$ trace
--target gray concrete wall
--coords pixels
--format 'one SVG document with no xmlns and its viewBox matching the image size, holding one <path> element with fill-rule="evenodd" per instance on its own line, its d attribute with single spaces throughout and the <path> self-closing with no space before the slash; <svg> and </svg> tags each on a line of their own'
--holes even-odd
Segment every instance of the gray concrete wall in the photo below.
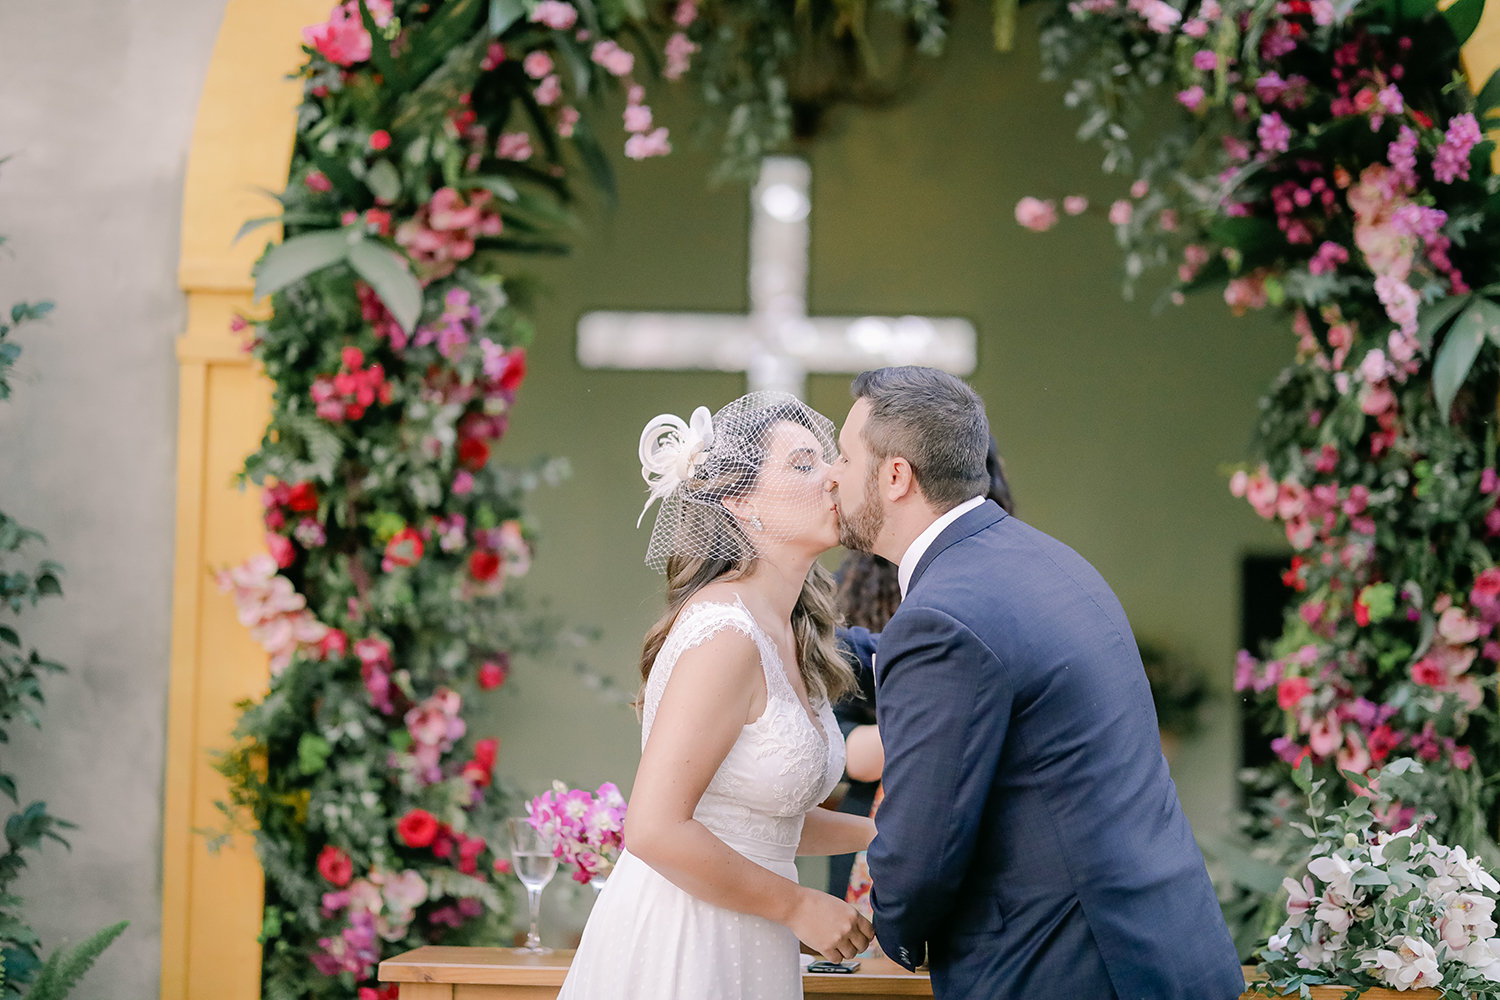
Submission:
<svg viewBox="0 0 1500 1000">
<path fill-rule="evenodd" d="M 176 390 L 174 342 L 184 327 L 184 301 L 176 282 L 182 182 L 198 98 L 224 5 L 223 0 L 64 0 L 43 4 L 0 0 L 0 156 L 14 154 L 0 169 L 0 231 L 11 239 L 0 255 L 0 308 L 19 298 L 56 300 L 54 317 L 17 338 L 25 346 L 11 403 L 0 403 L 0 509 L 49 536 L 48 554 L 66 565 L 65 595 L 22 617 L 23 637 L 71 669 L 48 683 L 43 730 L 22 732 L 4 752 L 6 769 L 17 773 L 23 803 L 41 798 L 59 815 L 78 823 L 71 854 L 53 844 L 37 857 L 18 887 L 47 950 L 122 918 L 133 922 L 75 996 L 145 1000 L 158 995 L 163 778 L 173 545 Z"/>
</svg>

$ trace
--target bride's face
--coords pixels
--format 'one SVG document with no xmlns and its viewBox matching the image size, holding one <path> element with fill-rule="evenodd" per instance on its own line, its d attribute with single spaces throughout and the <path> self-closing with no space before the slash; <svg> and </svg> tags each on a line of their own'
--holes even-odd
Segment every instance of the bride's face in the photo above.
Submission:
<svg viewBox="0 0 1500 1000">
<path fill-rule="evenodd" d="M 802 425 L 782 420 L 771 429 L 767 442 L 767 457 L 761 469 L 755 486 L 745 501 L 745 519 L 750 525 L 749 536 L 763 548 L 790 545 L 824 551 L 838 544 L 837 519 L 831 495 L 827 489 L 828 466 L 822 444 L 814 433 Z"/>
</svg>

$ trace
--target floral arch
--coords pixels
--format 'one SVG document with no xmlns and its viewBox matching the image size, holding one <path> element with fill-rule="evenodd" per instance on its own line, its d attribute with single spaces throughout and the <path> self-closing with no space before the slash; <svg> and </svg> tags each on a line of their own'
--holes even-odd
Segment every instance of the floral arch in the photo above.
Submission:
<svg viewBox="0 0 1500 1000">
<path fill-rule="evenodd" d="M 164 896 L 163 995 L 379 996 L 370 972 L 382 953 L 426 940 L 485 940 L 508 920 L 492 872 L 503 863 L 473 829 L 500 805 L 493 736 L 466 732 L 462 704 L 504 681 L 510 655 L 550 641 L 514 586 L 531 559 L 524 498 L 560 469 L 508 467 L 490 459 L 524 380 L 529 321 L 508 280 L 519 255 L 562 248 L 575 183 L 613 192 L 604 142 L 636 159 L 669 154 L 672 137 L 650 115 L 650 91 L 680 77 L 700 88 L 723 141 L 723 174 L 738 177 L 834 102 L 876 99 L 900 86 L 877 72 L 875 17 L 898 22 L 904 59 L 940 52 L 945 20 L 936 0 L 764 7 L 690 0 L 356 0 L 261 4 L 231 0 L 204 95 L 185 197 L 182 281 L 191 305 L 183 362 L 179 532 Z M 1165 297 L 1224 287 L 1230 309 L 1287 308 L 1298 357 L 1268 395 L 1258 434 L 1263 455 L 1232 482 L 1266 516 L 1284 520 L 1298 559 L 1287 580 L 1303 593 L 1282 644 L 1264 663 L 1246 653 L 1239 682 L 1267 694 L 1284 760 L 1357 771 L 1394 752 L 1427 758 L 1432 775 L 1419 802 L 1447 835 L 1473 845 L 1489 835 L 1499 734 L 1484 692 L 1500 653 L 1487 637 L 1500 616 L 1494 426 L 1500 310 L 1492 301 L 1499 204 L 1481 125 L 1500 102 L 1499 84 L 1474 97 L 1448 76 L 1485 10 L 1480 0 L 1190 2 L 1084 0 L 1057 3 L 1047 18 L 1043 55 L 1106 152 L 1106 169 L 1135 181 L 1110 211 L 1132 283 L 1160 264 L 1176 270 Z M 230 245 L 247 216 L 248 186 L 283 189 L 280 242 L 252 267 L 262 236 Z M 1184 117 L 1150 150 L 1133 145 L 1141 93 L 1160 86 L 1174 91 Z M 244 837 L 214 855 L 191 831 L 211 824 L 217 801 L 255 820 L 258 865 Z M 1496 17 L 1486 18 L 1466 50 L 1477 82 L 1500 61 Z M 1037 199 L 1018 206 L 1018 222 L 1042 230 L 1057 222 L 1056 206 Z M 611 90 L 627 97 L 622 123 L 596 121 L 593 100 Z M 244 635 L 204 573 L 224 564 Z M 249 495 L 220 487 L 248 451 Z M 1247 915 L 1272 898 L 1251 879 L 1240 890 Z M 996 42 L 1007 46 L 1014 5 L 996 4 Z M 247 363 L 246 340 L 270 383 Z M 225 751 L 210 772 L 203 750 Z"/>
</svg>

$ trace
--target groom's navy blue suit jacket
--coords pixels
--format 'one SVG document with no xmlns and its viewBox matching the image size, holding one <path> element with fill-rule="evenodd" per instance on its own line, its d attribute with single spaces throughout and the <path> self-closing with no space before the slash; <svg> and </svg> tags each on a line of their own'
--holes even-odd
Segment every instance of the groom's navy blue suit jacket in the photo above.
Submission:
<svg viewBox="0 0 1500 1000">
<path fill-rule="evenodd" d="M 867 666 L 874 654 L 878 719 L 886 754 L 877 836 L 869 850 L 876 931 L 886 953 L 910 969 L 928 954 L 935 995 L 943 1000 L 1048 997 L 1082 1000 L 1231 1000 L 1245 988 L 1237 955 L 1163 757 L 1148 683 L 1124 609 L 1099 574 L 1070 548 L 1005 513 L 991 501 L 963 515 L 939 535 L 916 566 L 906 598 L 880 636 L 852 628 L 843 635 Z"/>
</svg>

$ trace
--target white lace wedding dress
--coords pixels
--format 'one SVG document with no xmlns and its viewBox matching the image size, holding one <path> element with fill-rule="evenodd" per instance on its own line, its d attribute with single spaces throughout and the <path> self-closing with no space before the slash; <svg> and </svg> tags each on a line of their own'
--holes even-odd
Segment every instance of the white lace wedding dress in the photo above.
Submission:
<svg viewBox="0 0 1500 1000">
<path fill-rule="evenodd" d="M 559 1000 L 800 1000 L 802 993 L 798 943 L 791 931 L 775 922 L 710 905 L 679 888 L 625 851 L 595 904 Z M 774 645 L 741 602 L 700 603 L 683 611 L 655 660 L 644 694 L 642 746 L 649 737 L 658 704 L 678 657 L 727 628 L 736 629 L 756 642 L 766 680 L 767 706 L 763 716 L 745 726 L 703 795 L 693 816 L 734 850 L 767 869 L 796 882 L 795 857 L 805 814 L 828 796 L 844 772 L 844 744 L 829 704 L 818 703 L 816 726 L 793 690 Z"/>
</svg>

